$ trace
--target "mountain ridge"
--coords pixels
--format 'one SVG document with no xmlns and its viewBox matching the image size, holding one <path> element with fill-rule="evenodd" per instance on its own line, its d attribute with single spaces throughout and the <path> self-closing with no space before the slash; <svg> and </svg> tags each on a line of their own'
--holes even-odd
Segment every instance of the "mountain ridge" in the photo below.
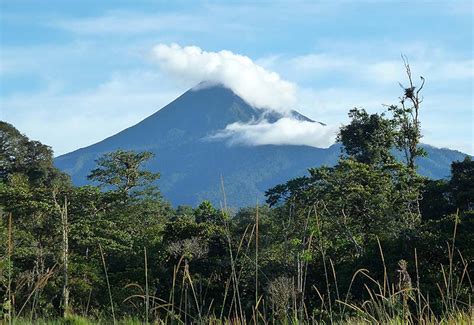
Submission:
<svg viewBox="0 0 474 325">
<path fill-rule="evenodd" d="M 153 171 L 159 171 L 163 177 L 157 183 L 164 195 L 175 205 L 187 204 L 194 205 L 205 199 L 217 204 L 222 200 L 221 176 L 224 180 L 229 206 L 239 207 L 254 204 L 258 200 L 263 203 L 265 190 L 275 185 L 304 174 L 308 168 L 335 164 L 341 151 L 341 144 L 335 144 L 327 148 L 318 148 L 302 145 L 262 145 L 256 146 L 230 145 L 223 141 L 205 141 L 206 137 L 234 122 L 247 123 L 264 119 L 272 123 L 286 115 L 281 113 L 253 107 L 231 90 L 221 85 L 214 85 L 189 90 L 164 107 L 140 122 L 115 134 L 97 143 L 54 158 L 56 166 L 71 175 L 73 182 L 77 185 L 84 185 L 88 183 L 86 176 L 95 165 L 94 161 L 104 153 L 119 149 L 154 152 L 155 156 L 145 167 Z M 430 156 L 418 160 L 419 172 L 431 178 L 441 178 L 449 176 L 449 168 L 452 161 L 462 159 L 466 155 L 457 151 L 425 146 Z M 296 119 L 318 123 L 295 111 L 289 111 L 290 116 Z"/>
</svg>

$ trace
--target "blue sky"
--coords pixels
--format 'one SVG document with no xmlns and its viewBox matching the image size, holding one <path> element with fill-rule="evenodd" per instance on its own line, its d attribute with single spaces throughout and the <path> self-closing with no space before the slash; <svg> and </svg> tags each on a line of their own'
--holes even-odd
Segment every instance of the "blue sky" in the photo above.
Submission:
<svg viewBox="0 0 474 325">
<path fill-rule="evenodd" d="M 281 80 L 294 86 L 295 108 L 309 117 L 336 127 L 347 121 L 347 112 L 353 107 L 363 107 L 372 112 L 385 110 L 382 105 L 396 103 L 401 91 L 398 82 L 405 82 L 400 53 L 408 55 L 415 76 L 424 75 L 426 81 L 422 111 L 423 142 L 437 146 L 454 148 L 474 155 L 473 126 L 473 80 L 474 76 L 473 43 L 473 3 L 469 1 L 332 1 L 253 2 L 139 1 L 47 1 L 1 0 L 0 53 L 0 118 L 13 124 L 28 136 L 52 146 L 56 154 L 62 154 L 96 142 L 140 121 L 166 104 L 194 85 L 199 74 L 173 69 L 157 60 L 153 51 L 156 45 L 196 46 L 208 53 L 226 50 L 249 58 L 253 65 L 278 74 Z"/>
</svg>

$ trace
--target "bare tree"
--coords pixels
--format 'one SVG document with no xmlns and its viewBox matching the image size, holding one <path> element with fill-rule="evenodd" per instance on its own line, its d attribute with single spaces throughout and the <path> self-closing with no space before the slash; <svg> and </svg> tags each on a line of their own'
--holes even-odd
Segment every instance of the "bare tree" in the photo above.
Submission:
<svg viewBox="0 0 474 325">
<path fill-rule="evenodd" d="M 420 108 L 424 98 L 420 95 L 425 83 L 424 77 L 420 76 L 421 83 L 420 86 L 416 86 L 413 81 L 412 72 L 407 57 L 402 54 L 402 59 L 404 64 L 405 70 L 408 80 L 408 86 L 400 85 L 404 91 L 403 95 L 400 98 L 400 102 L 401 106 L 395 105 L 389 106 L 389 110 L 393 113 L 395 122 L 398 129 L 396 140 L 397 148 L 401 150 L 404 154 L 406 159 L 406 163 L 409 168 L 415 169 L 415 161 L 417 157 L 426 155 L 425 151 L 419 147 L 421 136 L 421 126 L 419 116 Z"/>
</svg>

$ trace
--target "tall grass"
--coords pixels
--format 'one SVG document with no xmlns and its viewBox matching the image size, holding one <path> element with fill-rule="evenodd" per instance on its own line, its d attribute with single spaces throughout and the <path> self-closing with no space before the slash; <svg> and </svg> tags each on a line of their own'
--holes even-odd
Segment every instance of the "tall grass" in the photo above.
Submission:
<svg viewBox="0 0 474 325">
<path fill-rule="evenodd" d="M 180 254 L 173 269 L 171 288 L 166 300 L 151 294 L 149 286 L 149 270 L 147 251 L 144 246 L 144 287 L 137 284 L 131 284 L 126 287 L 139 289 L 139 294 L 132 294 L 122 302 L 134 304 L 135 299 L 141 300 L 145 307 L 144 317 L 139 316 L 142 312 L 131 318 L 116 319 L 113 298 L 104 253 L 99 244 L 100 254 L 108 291 L 112 315 L 112 319 L 93 319 L 70 315 L 64 318 L 50 320 L 46 319 L 36 319 L 34 324 L 139 324 L 143 323 L 164 324 L 245 324 L 249 323 L 260 324 L 399 324 L 474 324 L 474 307 L 470 299 L 474 289 L 469 272 L 469 263 L 455 247 L 459 220 L 455 220 L 452 239 L 447 245 L 447 265 L 440 265 L 439 275 L 442 281 L 434 284 L 437 288 L 442 302 L 442 313 L 435 313 L 428 294 L 419 286 L 424 274 L 419 273 L 418 253 L 415 248 L 413 261 L 400 260 L 396 280 L 390 280 L 388 274 L 393 271 L 388 268 L 381 242 L 377 240 L 381 266 L 383 273 L 381 279 L 375 278 L 367 269 L 361 268 L 354 272 L 346 292 L 342 293 L 335 264 L 326 254 L 325 248 L 321 243 L 316 247 L 322 257 L 324 288 L 311 287 L 320 303 L 316 313 L 308 310 L 308 301 L 296 293 L 307 283 L 308 270 L 301 266 L 302 274 L 296 285 L 293 278 L 279 278 L 269 284 L 267 290 L 259 291 L 259 212 L 257 204 L 254 223 L 247 226 L 239 240 L 232 239 L 226 214 L 226 235 L 230 261 L 230 277 L 223 282 L 224 295 L 220 310 L 214 307 L 213 301 L 206 304 L 201 290 L 198 291 L 190 265 L 192 257 L 184 247 L 193 243 L 181 243 L 181 248 L 174 250 Z M 240 281 L 246 260 L 254 263 L 255 296 L 252 309 L 244 309 L 245 303 L 241 294 Z M 362 301 L 353 300 L 352 290 L 356 281 L 363 284 L 366 299 Z M 45 284 L 55 271 L 53 270 L 38 282 L 18 312 L 19 317 L 36 289 Z M 8 259 L 13 255 L 11 222 L 10 218 L 8 237 Z M 6 317 L 13 324 L 30 324 L 32 319 Z M 465 301 L 461 300 L 462 290 L 470 292 L 469 299 Z M 248 259 L 253 242 L 255 256 L 254 261 Z M 409 274 L 407 265 L 414 265 L 415 274 Z M 455 263 L 462 265 L 461 271 L 456 271 Z M 306 242 L 311 243 L 313 235 L 309 235 Z M 227 210 L 224 199 L 223 214 Z M 310 301 L 314 306 L 318 301 Z"/>
<path fill-rule="evenodd" d="M 115 325 L 116 321 L 114 309 L 114 304 L 112 295 L 111 290 L 108 274 L 106 264 L 104 255 L 103 250 L 101 245 L 99 243 L 99 248 L 105 276 L 109 295 L 111 309 L 113 320 L 113 324 Z"/>
<path fill-rule="evenodd" d="M 192 318 L 185 314 L 184 322 L 202 323 L 209 322 L 218 324 L 277 323 L 310 323 L 361 324 L 371 323 L 380 324 L 474 324 L 473 311 L 471 300 L 461 302 L 460 295 L 463 288 L 474 292 L 469 270 L 469 264 L 455 247 L 455 243 L 458 221 L 455 222 L 452 241 L 447 244 L 448 265 L 439 267 L 443 282 L 436 284 L 443 303 L 443 312 L 438 315 L 433 311 L 428 294 L 424 293 L 420 286 L 420 281 L 423 275 L 419 273 L 418 253 L 415 249 L 413 261 L 400 260 L 397 280 L 392 282 L 387 274 L 393 270 L 388 270 L 382 245 L 377 239 L 380 257 L 380 263 L 383 269 L 383 276 L 380 280 L 373 277 L 367 269 L 360 269 L 355 271 L 345 295 L 341 294 L 337 279 L 337 274 L 333 261 L 326 256 L 324 246 L 319 246 L 324 266 L 325 292 L 313 287 L 321 301 L 320 313 L 326 317 L 321 317 L 308 313 L 305 302 L 300 307 L 294 292 L 295 288 L 291 281 L 280 285 L 275 292 L 282 288 L 289 294 L 284 300 L 292 299 L 294 303 L 283 302 L 284 315 L 273 312 L 270 306 L 267 302 L 271 301 L 270 291 L 258 293 L 258 210 L 256 209 L 255 223 L 250 230 L 246 228 L 236 247 L 228 236 L 228 242 L 232 268 L 230 277 L 226 282 L 224 300 L 228 296 L 229 290 L 233 290 L 228 316 L 221 312 L 218 317 L 210 308 L 205 315 L 201 315 L 196 298 L 196 309 L 199 313 Z M 253 239 L 255 243 L 255 302 L 250 316 L 246 317 L 242 307 L 244 304 L 239 293 L 239 281 L 241 272 L 237 267 L 240 258 L 246 255 Z M 357 280 L 362 280 L 367 298 L 363 301 L 351 301 L 353 284 Z M 454 264 L 457 257 L 462 264 L 462 271 L 456 275 Z M 184 275 L 192 286 L 193 282 L 188 266 Z M 408 273 L 407 264 L 414 265 L 415 273 L 413 277 Z M 249 239 L 247 247 L 243 248 L 244 237 Z M 331 286 L 334 290 L 336 297 L 331 299 Z M 182 261 L 180 260 L 175 270 L 179 268 Z M 179 323 L 180 317 L 172 318 Z M 170 319 L 166 317 L 164 321 L 168 323 Z M 161 322 L 161 318 L 154 321 Z M 307 276 L 305 271 L 305 281 Z"/>
</svg>

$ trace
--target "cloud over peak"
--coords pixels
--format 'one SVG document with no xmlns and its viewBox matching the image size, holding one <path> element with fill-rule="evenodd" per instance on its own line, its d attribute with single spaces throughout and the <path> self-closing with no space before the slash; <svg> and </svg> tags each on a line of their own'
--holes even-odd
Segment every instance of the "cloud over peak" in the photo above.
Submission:
<svg viewBox="0 0 474 325">
<path fill-rule="evenodd" d="M 327 147 L 334 143 L 335 139 L 336 129 L 333 127 L 310 121 L 303 121 L 288 117 L 284 117 L 271 124 L 266 120 L 259 121 L 256 123 L 244 123 L 238 122 L 227 125 L 226 128 L 209 137 L 209 140 L 217 140 L 222 139 L 227 141 L 230 145 L 238 144 L 245 145 L 303 145 L 315 147 Z"/>
<path fill-rule="evenodd" d="M 254 107 L 278 112 L 282 114 L 282 118 L 272 123 L 265 119 L 247 123 L 237 122 L 228 125 L 223 129 L 208 137 L 208 140 L 223 140 L 232 145 L 304 145 L 316 147 L 326 147 L 334 142 L 335 129 L 313 121 L 304 121 L 294 118 L 292 109 L 296 106 L 297 101 L 296 94 L 298 90 L 296 84 L 284 80 L 276 73 L 262 67 L 246 56 L 240 55 L 227 50 L 216 52 L 205 51 L 196 46 L 181 46 L 174 43 L 170 45 L 160 43 L 153 48 L 153 57 L 162 70 L 189 87 L 198 84 L 198 88 L 204 87 L 215 84 L 221 84 L 231 89 L 249 104 Z"/>
<path fill-rule="evenodd" d="M 283 79 L 276 73 L 267 70 L 253 62 L 249 57 L 237 54 L 227 50 L 216 52 L 207 52 L 196 46 L 187 46 L 183 47 L 174 43 L 170 45 L 160 43 L 153 48 L 153 57 L 162 69 L 179 81 L 184 83 L 188 86 L 193 86 L 202 81 L 222 84 L 231 89 L 251 105 L 255 107 L 268 109 L 286 113 L 296 105 L 296 85 Z"/>
</svg>

